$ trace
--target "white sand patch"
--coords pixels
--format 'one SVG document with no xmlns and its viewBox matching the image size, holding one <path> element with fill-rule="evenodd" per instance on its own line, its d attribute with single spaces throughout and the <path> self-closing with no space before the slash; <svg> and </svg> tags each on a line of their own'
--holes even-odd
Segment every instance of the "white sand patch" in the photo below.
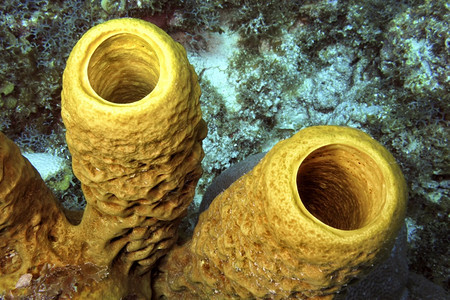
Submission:
<svg viewBox="0 0 450 300">
<path fill-rule="evenodd" d="M 225 32 L 221 34 L 217 33 L 210 33 L 208 37 L 208 51 L 198 52 L 188 52 L 188 58 L 190 62 L 194 67 L 197 73 L 203 78 L 209 80 L 219 93 L 226 99 L 225 103 L 226 107 L 229 112 L 237 112 L 241 107 L 236 100 L 236 82 L 231 82 L 227 71 L 230 60 L 238 50 L 238 44 L 239 34 L 230 32 L 227 28 L 223 27 Z"/>
<path fill-rule="evenodd" d="M 22 155 L 28 159 L 30 163 L 34 166 L 44 180 L 48 179 L 50 176 L 54 175 L 64 168 L 65 164 L 64 159 L 54 155 L 47 153 L 23 153 Z"/>
</svg>

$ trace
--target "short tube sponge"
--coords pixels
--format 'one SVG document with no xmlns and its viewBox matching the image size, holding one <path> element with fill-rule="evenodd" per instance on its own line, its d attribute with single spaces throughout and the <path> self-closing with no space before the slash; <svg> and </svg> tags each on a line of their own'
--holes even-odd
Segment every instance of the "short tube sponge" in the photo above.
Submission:
<svg viewBox="0 0 450 300">
<path fill-rule="evenodd" d="M 200 90 L 195 71 L 188 61 L 183 47 L 171 39 L 163 30 L 152 24 L 141 20 L 124 18 L 112 20 L 96 26 L 88 31 L 74 47 L 67 62 L 63 77 L 62 106 L 62 118 L 67 129 L 66 138 L 72 157 L 74 173 L 81 182 L 87 205 L 81 223 L 73 229 L 87 245 L 84 255 L 98 264 L 110 263 L 121 252 L 120 260 L 125 272 L 145 273 L 152 267 L 157 259 L 166 253 L 176 239 L 177 226 L 193 198 L 196 184 L 202 172 L 200 163 L 203 156 L 201 141 L 206 135 L 206 127 L 202 118 L 199 104 Z"/>
<path fill-rule="evenodd" d="M 292 137 L 277 144 L 259 163 L 253 170 L 242 177 L 214 199 L 209 209 L 202 213 L 192 239 L 187 244 L 173 249 L 160 267 L 161 273 L 153 285 L 155 294 L 176 298 L 266 298 L 282 299 L 292 297 L 296 298 L 330 299 L 355 277 L 360 277 L 389 253 L 404 219 L 406 203 L 406 185 L 402 174 L 392 155 L 377 142 L 361 131 L 345 127 L 331 126 L 317 126 L 302 130 Z"/>
</svg>

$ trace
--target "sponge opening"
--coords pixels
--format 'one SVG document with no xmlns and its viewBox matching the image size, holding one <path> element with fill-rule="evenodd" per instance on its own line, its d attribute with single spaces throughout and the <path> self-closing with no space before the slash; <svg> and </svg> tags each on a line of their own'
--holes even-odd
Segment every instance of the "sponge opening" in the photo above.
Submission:
<svg viewBox="0 0 450 300">
<path fill-rule="evenodd" d="M 297 188 L 301 201 L 307 210 L 316 218 L 327 225 L 342 230 L 354 230 L 359 229 L 373 222 L 382 210 L 385 203 L 385 184 L 381 170 L 370 156 L 363 152 L 350 146 L 339 144 L 331 144 L 320 148 L 309 154 L 300 165 L 297 174 Z"/>
<path fill-rule="evenodd" d="M 151 93 L 157 84 L 160 76 L 160 63 L 154 50 L 149 43 L 134 34 L 127 33 L 123 33 L 112 36 L 101 43 L 94 52 L 89 60 L 88 69 L 88 76 L 90 84 L 94 91 L 102 98 L 107 101 L 120 104 L 137 102 Z"/>
</svg>

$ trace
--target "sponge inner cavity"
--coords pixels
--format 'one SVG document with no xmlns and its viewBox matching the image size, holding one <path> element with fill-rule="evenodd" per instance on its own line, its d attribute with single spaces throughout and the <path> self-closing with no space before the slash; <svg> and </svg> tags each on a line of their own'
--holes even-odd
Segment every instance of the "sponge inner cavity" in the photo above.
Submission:
<svg viewBox="0 0 450 300">
<path fill-rule="evenodd" d="M 374 160 L 365 153 L 350 146 L 339 144 L 331 144 L 320 148 L 309 154 L 299 167 L 297 175 L 297 188 L 301 201 L 307 210 L 316 218 L 327 225 L 342 230 L 354 230 L 359 229 L 373 222 L 382 210 L 385 202 L 385 186 L 382 173 Z"/>
<path fill-rule="evenodd" d="M 158 82 L 160 75 L 160 64 L 156 53 L 149 43 L 135 35 L 127 33 L 123 33 L 112 36 L 100 44 L 91 57 L 88 66 L 88 77 L 91 86 L 100 97 L 107 101 L 120 104 L 137 102 L 145 97 L 152 92 Z"/>
</svg>

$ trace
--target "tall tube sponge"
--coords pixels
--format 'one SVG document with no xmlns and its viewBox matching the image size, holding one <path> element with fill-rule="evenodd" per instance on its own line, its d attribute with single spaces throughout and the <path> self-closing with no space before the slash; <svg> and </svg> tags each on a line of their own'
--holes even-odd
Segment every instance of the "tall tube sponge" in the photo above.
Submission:
<svg viewBox="0 0 450 300">
<path fill-rule="evenodd" d="M 173 40 L 159 28 L 149 23 L 134 19 L 117 19 L 99 25 L 88 31 L 74 48 L 68 60 L 63 79 L 62 106 L 62 118 L 67 129 L 66 138 L 71 153 L 74 174 L 80 179 L 87 204 L 81 223 L 76 229 L 86 233 L 86 257 L 98 260 L 110 261 L 122 251 L 120 261 L 127 273 L 134 267 L 138 273 L 147 272 L 157 259 L 164 254 L 176 239 L 177 224 L 185 214 L 187 207 L 193 198 L 195 185 L 202 173 L 200 162 L 203 156 L 201 141 L 206 136 L 206 127 L 201 118 L 199 102 L 200 90 L 195 72 L 187 60 L 185 49 Z"/>
<path fill-rule="evenodd" d="M 176 240 L 177 227 L 194 195 L 195 186 L 202 172 L 200 164 L 203 157 L 201 142 L 206 134 L 206 126 L 202 118 L 199 104 L 200 90 L 195 72 L 187 59 L 185 50 L 158 27 L 140 20 L 124 18 L 109 21 L 92 28 L 80 39 L 70 54 L 63 77 L 62 106 L 62 118 L 67 129 L 66 138 L 71 153 L 74 174 L 80 179 L 87 204 L 82 217 L 71 224 L 62 216 L 51 230 L 49 248 L 55 253 L 51 258 L 45 249 L 39 254 L 41 261 L 56 266 L 92 264 L 99 268 L 107 268 L 105 278 L 90 281 L 84 288 L 72 293 L 71 298 L 89 295 L 90 299 L 119 299 L 124 296 L 131 295 L 147 298 L 151 297 L 149 272 L 159 258 L 164 255 Z M 13 277 L 16 281 L 23 273 L 16 272 Z M 11 284 L 0 288 L 6 290 L 14 288 Z M 16 204 L 14 210 L 27 209 Z M 28 221 L 22 229 L 32 226 Z M 35 266 L 31 264 L 24 269 L 29 270 Z M 4 233 L 0 231 L 0 242 Z M 25 249 L 22 256 L 28 256 Z"/>
<path fill-rule="evenodd" d="M 184 245 L 173 248 L 159 267 L 159 273 L 153 283 L 154 296 L 172 299 L 248 299 L 259 298 L 282 299 L 290 298 L 309 299 L 331 299 L 345 287 L 352 279 L 360 277 L 388 255 L 404 219 L 406 203 L 406 187 L 403 176 L 392 155 L 372 138 L 358 130 L 345 127 L 329 126 L 317 126 L 302 130 L 290 138 L 277 144 L 252 171 L 243 176 L 213 200 L 209 209 L 202 213 L 191 240 Z"/>
<path fill-rule="evenodd" d="M 85 259 L 95 261 L 100 264 L 115 263 L 124 273 L 143 274 L 150 270 L 158 258 L 165 254 L 175 241 L 177 226 L 193 198 L 195 186 L 202 172 L 200 162 L 203 156 L 201 141 L 206 136 L 206 126 L 202 119 L 199 103 L 200 91 L 195 72 L 187 60 L 185 49 L 173 40 L 159 28 L 149 23 L 133 19 L 117 19 L 97 26 L 88 32 L 73 49 L 64 73 L 62 99 L 62 116 L 67 129 L 66 139 L 72 156 L 74 173 L 81 181 L 87 204 L 81 223 L 76 229 L 84 233 Z"/>
</svg>

